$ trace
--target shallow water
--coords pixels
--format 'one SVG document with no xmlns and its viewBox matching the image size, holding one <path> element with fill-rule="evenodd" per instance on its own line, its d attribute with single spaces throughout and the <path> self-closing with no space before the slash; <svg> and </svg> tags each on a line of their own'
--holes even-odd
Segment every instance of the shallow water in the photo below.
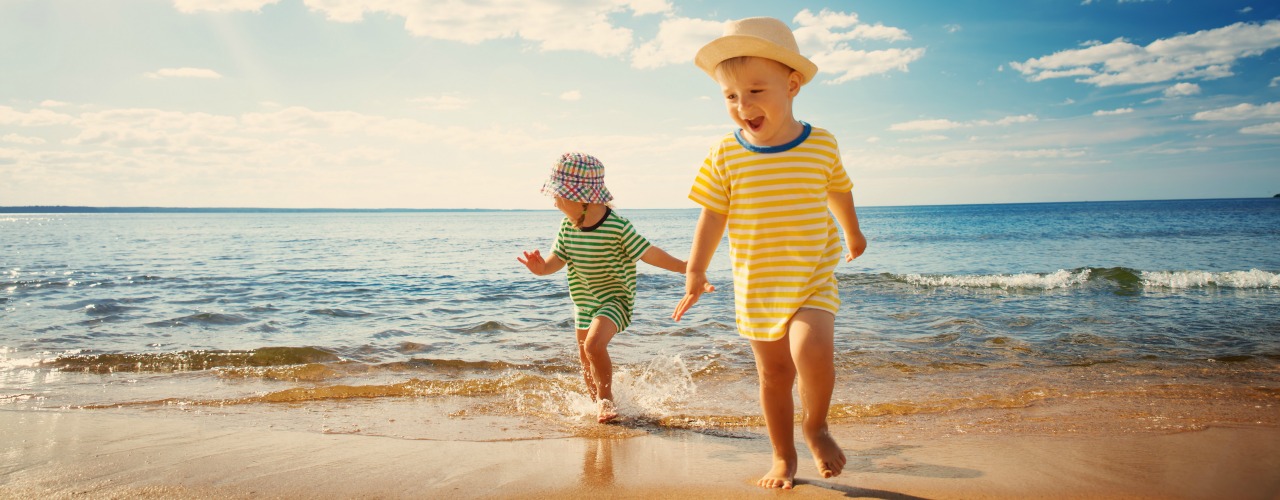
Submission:
<svg viewBox="0 0 1280 500">
<path fill-rule="evenodd" d="M 550 211 L 509 212 L 96 214 L 0 214 L 0 408 L 37 411 L 43 408 L 170 410 L 241 414 L 283 422 L 319 405 L 352 405 L 336 427 L 411 437 L 434 436 L 411 416 L 426 411 L 441 418 L 498 419 L 504 430 L 484 439 L 542 437 L 581 432 L 593 411 L 578 376 L 564 276 L 533 277 L 514 259 L 522 250 L 549 249 L 560 215 Z M 1264 199 L 918 207 L 871 207 L 858 210 L 870 246 L 866 256 L 837 268 L 843 307 L 837 321 L 838 386 L 831 416 L 841 419 L 1034 406 L 1050 399 L 1150 395 L 1152 386 L 1190 399 L 1232 390 L 1236 399 L 1275 403 L 1280 356 L 1280 201 Z M 723 244 L 708 275 L 721 291 L 705 296 L 680 324 L 667 319 L 683 288 L 683 277 L 642 264 L 634 326 L 611 343 L 619 402 L 628 418 L 658 427 L 731 429 L 759 424 L 750 346 L 733 332 L 730 270 Z M 688 252 L 697 213 L 691 210 L 620 210 L 650 241 L 680 257 Z M 384 417 L 388 411 L 405 413 L 390 429 Z"/>
</svg>

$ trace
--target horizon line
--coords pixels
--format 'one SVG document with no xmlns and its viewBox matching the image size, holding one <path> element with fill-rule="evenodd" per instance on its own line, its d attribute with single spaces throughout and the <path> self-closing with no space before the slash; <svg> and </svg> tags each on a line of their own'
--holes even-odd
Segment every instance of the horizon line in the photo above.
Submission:
<svg viewBox="0 0 1280 500">
<path fill-rule="evenodd" d="M 26 205 L 24 206 L 0 206 L 0 213 L 265 213 L 351 213 L 368 212 L 395 213 L 432 212 L 504 212 L 527 211 L 554 211 L 551 209 L 489 208 L 341 208 L 325 207 L 305 208 L 283 207 L 168 207 L 146 206 L 96 206 L 74 205 Z M 859 208 L 891 208 L 914 207 L 964 206 L 1051 204 L 1106 203 L 1178 201 L 1246 200 L 1261 199 L 1279 199 L 1280 193 L 1271 197 L 1203 198 L 1167 199 L 1095 200 L 1034 202 L 966 203 L 912 205 L 868 205 Z M 660 208 L 630 208 L 626 210 L 696 210 L 700 207 Z"/>
</svg>

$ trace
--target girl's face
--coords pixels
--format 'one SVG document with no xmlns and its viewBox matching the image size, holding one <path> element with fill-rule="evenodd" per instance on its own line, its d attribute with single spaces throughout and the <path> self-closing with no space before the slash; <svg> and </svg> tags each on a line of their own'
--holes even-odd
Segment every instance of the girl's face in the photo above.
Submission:
<svg viewBox="0 0 1280 500">
<path fill-rule="evenodd" d="M 799 136 L 803 128 L 792 116 L 792 101 L 800 89 L 802 76 L 779 62 L 757 57 L 750 57 L 730 70 L 717 70 L 717 80 L 721 86 L 729 116 L 743 131 L 743 136 L 753 145 L 767 147 L 787 144 Z"/>
<path fill-rule="evenodd" d="M 583 210 L 582 203 L 569 200 L 559 196 L 554 196 L 554 206 L 571 219 L 577 218 Z"/>
</svg>

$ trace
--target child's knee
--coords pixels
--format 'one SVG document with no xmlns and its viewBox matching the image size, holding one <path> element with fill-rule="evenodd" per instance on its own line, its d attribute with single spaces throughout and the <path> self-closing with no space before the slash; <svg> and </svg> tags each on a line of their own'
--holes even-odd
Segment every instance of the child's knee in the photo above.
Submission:
<svg viewBox="0 0 1280 500">
<path fill-rule="evenodd" d="M 757 359 L 757 371 L 762 385 L 785 385 L 789 387 L 794 381 L 796 374 L 796 370 L 794 365 L 790 359 L 782 360 L 772 360 L 764 361 Z"/>
<path fill-rule="evenodd" d="M 596 335 L 598 336 L 589 336 L 582 345 L 584 350 L 588 356 L 598 356 L 602 354 L 607 354 L 607 348 L 609 340 L 603 336 Z"/>
</svg>

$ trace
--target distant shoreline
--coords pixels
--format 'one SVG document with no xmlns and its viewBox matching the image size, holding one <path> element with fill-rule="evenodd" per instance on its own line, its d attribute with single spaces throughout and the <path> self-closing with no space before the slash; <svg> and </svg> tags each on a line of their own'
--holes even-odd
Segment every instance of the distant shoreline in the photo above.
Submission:
<svg viewBox="0 0 1280 500">
<path fill-rule="evenodd" d="M 67 206 L 0 206 L 0 214 L 50 214 L 75 213 L 265 213 L 392 213 L 521 212 L 547 211 L 552 209 L 449 208 L 274 208 L 252 207 L 113 207 Z M 1280 194 L 1275 197 L 1245 198 L 1214 198 L 1127 200 L 1102 200 L 968 204 L 904 205 L 870 205 L 858 208 L 948 207 L 1024 205 L 1113 203 L 1223 201 L 1238 200 L 1259 200 L 1280 199 Z M 697 206 L 676 208 L 628 208 L 627 210 L 698 210 Z"/>
<path fill-rule="evenodd" d="M 414 209 L 398 208 L 376 209 L 342 208 L 268 208 L 246 207 L 214 207 L 210 208 L 190 207 L 99 207 L 77 206 L 17 206 L 15 207 L 0 207 L 0 213 L 16 214 L 91 213 L 289 213 L 425 213 L 448 212 L 498 212 L 527 211 L 518 209 L 473 209 L 459 208 L 437 209 Z"/>
</svg>

